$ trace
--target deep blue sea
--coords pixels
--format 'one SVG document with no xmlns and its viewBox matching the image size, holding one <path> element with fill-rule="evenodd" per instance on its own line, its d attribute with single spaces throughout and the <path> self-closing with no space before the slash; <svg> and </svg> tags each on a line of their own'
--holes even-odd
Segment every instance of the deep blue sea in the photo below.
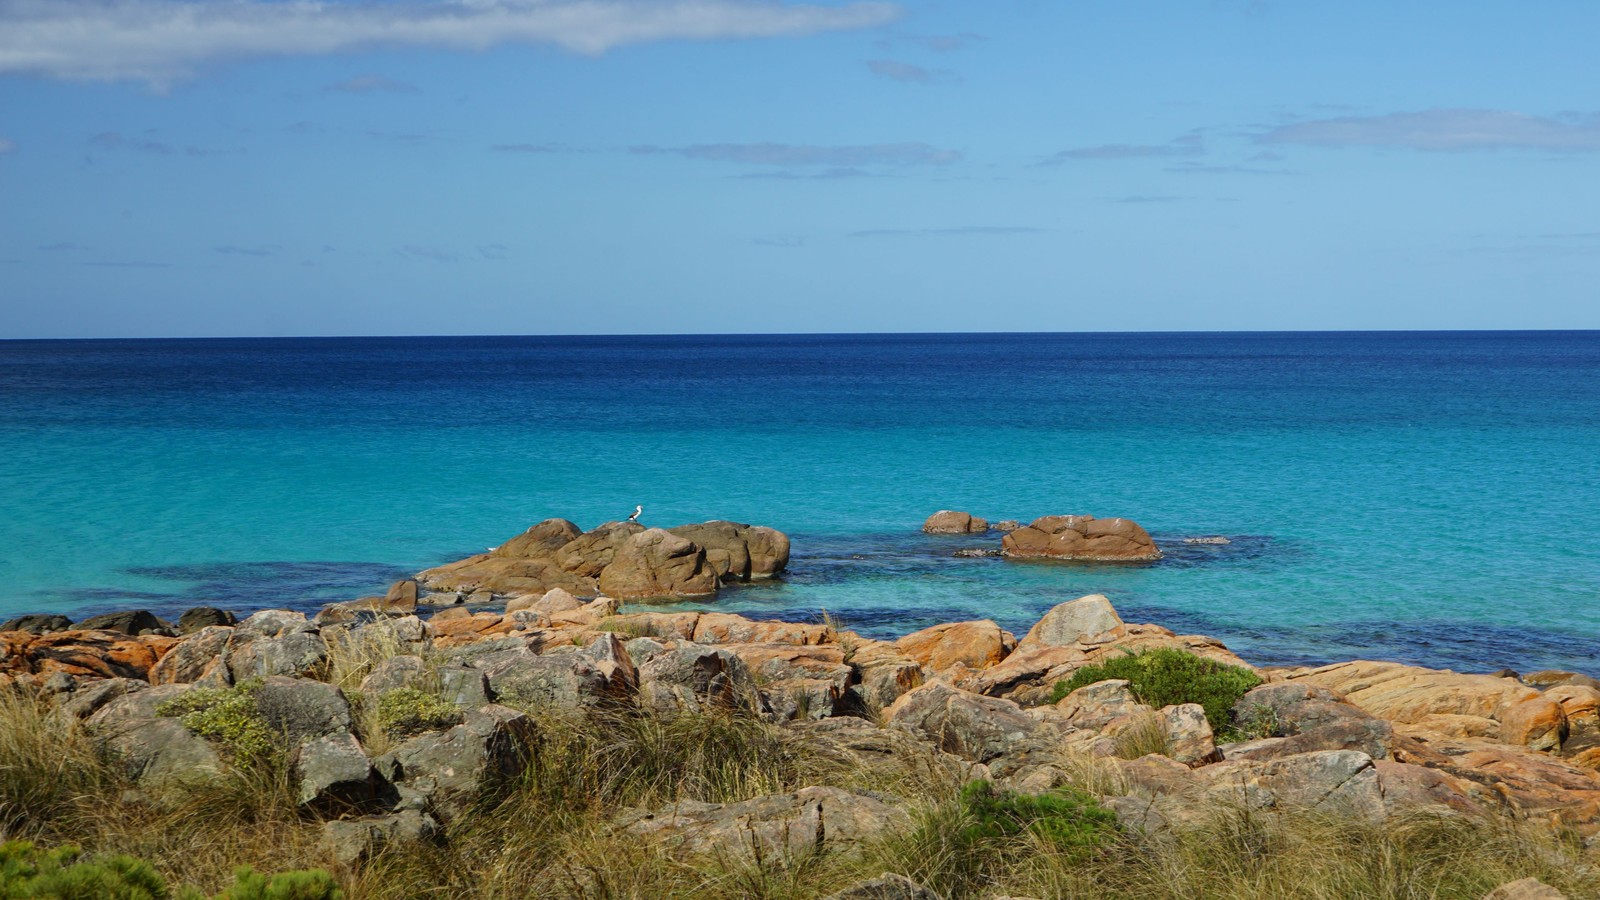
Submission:
<svg viewBox="0 0 1600 900">
<path fill-rule="evenodd" d="M 25 612 L 87 613 L 131 606 L 171 613 L 196 604 L 304 607 L 380 591 L 391 579 L 498 544 L 543 517 L 564 516 L 587 528 L 644 506 L 647 525 L 725 518 L 776 526 L 793 536 L 794 558 L 782 582 L 725 591 L 715 606 L 752 615 L 804 619 L 829 611 L 863 632 L 888 637 L 941 621 L 988 616 L 1021 633 L 1048 606 L 1092 591 L 1108 594 L 1128 618 L 1216 636 L 1260 664 L 1386 658 L 1468 670 L 1561 667 L 1600 673 L 1600 332 L 1481 333 L 1453 332 L 302 339 L 0 342 L 0 619 Z M 918 525 L 939 508 L 964 509 L 994 520 L 1065 512 L 1134 518 L 1169 551 L 1162 562 L 1126 567 L 952 558 L 960 547 L 998 546 L 999 537 L 925 537 Z M 1228 546 L 1183 545 L 1183 536 L 1228 535 Z"/>
</svg>

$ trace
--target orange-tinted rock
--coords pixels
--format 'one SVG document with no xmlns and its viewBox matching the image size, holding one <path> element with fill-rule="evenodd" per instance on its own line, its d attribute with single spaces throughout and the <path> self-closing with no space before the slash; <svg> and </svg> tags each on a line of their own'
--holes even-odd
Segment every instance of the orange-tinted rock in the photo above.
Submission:
<svg viewBox="0 0 1600 900">
<path fill-rule="evenodd" d="M 773 577 L 785 569 L 790 557 L 790 540 L 785 534 L 772 528 L 719 520 L 674 527 L 668 530 L 695 543 L 705 551 L 707 562 L 722 582 L 759 580 Z"/>
<path fill-rule="evenodd" d="M 152 667 L 180 638 L 151 635 L 135 637 L 107 631 L 68 631 L 36 636 L 18 632 L 5 633 L 0 651 L 0 665 L 13 674 L 30 674 L 47 675 L 59 672 L 74 676 L 121 677 L 147 680 Z M 15 639 L 20 635 L 28 639 L 25 644 Z"/>
<path fill-rule="evenodd" d="M 1100 519 L 1086 515 L 1040 517 L 1029 525 L 1006 534 L 1002 542 L 1003 555 L 1013 558 L 1048 558 L 1069 560 L 1144 561 L 1160 559 L 1161 553 L 1145 530 L 1132 520 L 1122 518 Z"/>
<path fill-rule="evenodd" d="M 494 613 L 479 613 L 463 616 L 447 617 L 441 622 L 436 615 L 429 623 L 433 629 L 435 646 L 448 647 L 475 641 L 481 635 L 488 634 L 502 624 L 504 617 Z"/>
<path fill-rule="evenodd" d="M 616 549 L 613 559 L 599 574 L 599 587 L 607 595 L 621 599 L 659 599 L 704 596 L 716 593 L 719 581 L 716 573 L 707 563 L 704 550 L 688 539 L 661 529 L 648 529 L 631 537 Z"/>
<path fill-rule="evenodd" d="M 1289 678 L 1320 685 L 1344 695 L 1348 701 L 1375 715 L 1398 722 L 1413 723 L 1430 714 L 1470 715 L 1499 720 L 1502 713 L 1517 703 L 1539 696 L 1539 692 L 1514 680 L 1486 675 L 1467 675 L 1385 662 L 1352 661 L 1294 673 Z"/>
<path fill-rule="evenodd" d="M 1500 741 L 1529 747 L 1536 750 L 1549 751 L 1559 750 L 1568 733 L 1568 722 L 1561 703 L 1547 696 L 1538 696 L 1511 705 L 1500 716 Z"/>
<path fill-rule="evenodd" d="M 930 516 L 922 527 L 922 531 L 929 534 L 975 534 L 984 533 L 989 530 L 989 523 L 984 519 L 975 517 L 963 511 L 941 510 Z"/>
<path fill-rule="evenodd" d="M 704 613 L 699 616 L 692 637 L 695 642 L 711 644 L 734 643 L 780 643 L 804 645 L 822 644 L 828 640 L 829 629 L 826 625 L 752 620 L 737 615 L 720 613 Z"/>
<path fill-rule="evenodd" d="M 677 613 L 637 613 L 610 616 L 590 626 L 599 630 L 619 634 L 625 639 L 636 637 L 691 640 L 696 631 L 696 626 L 702 615 L 697 612 Z"/>
<path fill-rule="evenodd" d="M 573 523 L 565 519 L 553 518 L 542 521 L 526 531 L 490 551 L 491 556 L 503 558 L 540 558 L 552 555 L 580 536 L 581 530 Z"/>
<path fill-rule="evenodd" d="M 981 670 L 1000 663 L 1015 647 L 1015 641 L 992 620 L 980 620 L 937 625 L 905 636 L 894 642 L 899 649 L 931 671 L 945 671 L 959 663 L 973 670 Z"/>
</svg>

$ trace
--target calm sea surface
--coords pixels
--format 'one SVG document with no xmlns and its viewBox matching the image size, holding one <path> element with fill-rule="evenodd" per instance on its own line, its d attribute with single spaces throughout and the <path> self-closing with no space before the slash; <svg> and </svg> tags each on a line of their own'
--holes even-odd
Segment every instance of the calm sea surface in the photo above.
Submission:
<svg viewBox="0 0 1600 900">
<path fill-rule="evenodd" d="M 808 618 L 826 609 L 863 631 L 885 637 L 946 620 L 988 616 L 1019 632 L 1052 604 L 1093 591 L 1107 593 L 1128 618 L 1216 636 L 1257 663 L 1319 662 L 1361 656 L 1467 669 L 1566 667 L 1600 673 L 1600 332 L 353 339 L 0 342 L 0 619 L 26 612 L 86 613 L 135 606 L 170 612 L 198 603 L 306 608 L 377 591 L 393 578 L 497 544 L 543 517 L 565 516 L 588 528 L 644 505 L 647 525 L 724 518 L 776 526 L 794 537 L 794 560 L 782 583 L 725 591 L 715 606 L 756 616 Z M 994 520 L 1065 512 L 1135 518 L 1169 551 L 1163 562 L 1139 566 L 1081 566 L 951 558 L 956 548 L 998 545 L 998 537 L 928 538 L 916 529 L 937 508 L 962 508 Z M 1230 536 L 1229 546 L 1182 545 L 1182 536 Z"/>
</svg>

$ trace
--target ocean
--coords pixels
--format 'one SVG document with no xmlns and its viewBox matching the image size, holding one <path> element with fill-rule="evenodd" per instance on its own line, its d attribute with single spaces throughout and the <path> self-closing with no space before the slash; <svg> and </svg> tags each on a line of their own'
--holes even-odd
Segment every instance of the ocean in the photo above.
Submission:
<svg viewBox="0 0 1600 900">
<path fill-rule="evenodd" d="M 870 636 L 893 636 L 938 622 L 988 616 L 1020 634 L 1049 606 L 1091 592 L 1108 594 L 1126 618 L 1217 637 L 1257 664 L 1301 664 L 1370 657 L 1475 671 L 1556 667 L 1600 672 L 1600 332 L 1389 332 L 376 338 L 0 342 L 0 619 L 32 611 L 80 615 L 135 606 L 171 615 L 191 605 L 302 608 L 381 591 L 392 579 L 496 545 L 542 518 L 561 515 L 587 528 L 643 508 L 650 526 L 721 518 L 775 526 L 793 537 L 793 561 L 781 582 L 727 589 L 709 608 L 804 621 L 828 612 Z M 1136 519 L 1168 553 L 1152 565 L 1079 565 L 954 558 L 955 549 L 998 546 L 1000 536 L 926 537 L 917 530 L 926 515 L 947 507 L 998 520 L 1069 512 Z M 1227 535 L 1229 545 L 1186 545 L 1184 536 Z"/>
</svg>

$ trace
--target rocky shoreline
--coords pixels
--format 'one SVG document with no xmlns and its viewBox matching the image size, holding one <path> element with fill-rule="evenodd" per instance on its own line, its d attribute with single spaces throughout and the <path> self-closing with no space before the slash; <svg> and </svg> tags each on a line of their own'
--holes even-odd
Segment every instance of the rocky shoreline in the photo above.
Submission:
<svg viewBox="0 0 1600 900">
<path fill-rule="evenodd" d="M 303 814 L 322 823 L 327 860 L 352 867 L 384 848 L 437 840 L 486 792 L 523 772 L 549 724 L 544 712 L 640 711 L 665 715 L 725 711 L 780 726 L 866 770 L 921 758 L 961 782 L 982 781 L 1027 796 L 1085 784 L 1125 830 L 1153 835 L 1182 830 L 1220 806 L 1269 812 L 1295 809 L 1367 823 L 1420 814 L 1525 823 L 1600 844 L 1600 682 L 1577 673 L 1474 675 L 1362 660 L 1311 668 L 1256 668 L 1215 639 L 1124 621 L 1105 597 L 1093 594 L 1056 605 L 1020 638 L 988 620 L 946 623 L 889 640 L 867 639 L 838 623 L 759 621 L 725 613 L 675 611 L 643 604 L 714 593 L 720 584 L 776 576 L 788 562 L 789 539 L 776 530 L 719 521 L 666 530 L 613 522 L 586 533 L 564 520 L 548 520 L 487 553 L 428 570 L 376 597 L 329 606 L 316 616 L 266 609 L 238 622 L 222 611 L 195 611 L 173 625 L 133 612 L 72 625 L 34 620 L 0 634 L 0 688 L 36 696 L 112 750 L 141 788 L 219 775 L 238 764 L 237 751 L 191 716 L 228 697 L 283 751 Z M 821 852 L 904 827 L 910 813 L 903 798 L 819 785 L 731 802 L 615 811 L 615 827 L 686 854 Z M 1254 684 L 1219 712 L 1198 702 L 1154 703 L 1126 678 L 1105 678 L 1066 690 L 1077 674 L 1152 653 L 1173 653 Z M 1060 558 L 1082 558 L 1088 545 L 1138 559 L 1149 536 L 1131 521 L 1049 516 L 1005 534 L 1006 552 L 1057 548 Z M 374 724 L 379 709 L 417 721 L 399 729 Z M 970 516 L 950 533 L 979 533 Z"/>
</svg>

